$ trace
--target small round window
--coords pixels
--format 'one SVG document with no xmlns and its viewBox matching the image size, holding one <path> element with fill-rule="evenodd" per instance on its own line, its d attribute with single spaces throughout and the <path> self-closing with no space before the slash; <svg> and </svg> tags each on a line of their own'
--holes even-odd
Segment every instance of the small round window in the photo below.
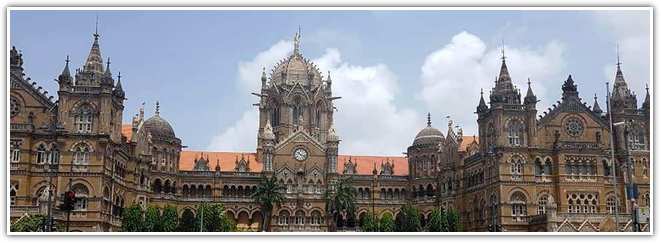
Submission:
<svg viewBox="0 0 661 243">
<path fill-rule="evenodd" d="M 582 133 L 584 129 L 584 125 L 583 124 L 578 118 L 573 117 L 568 119 L 567 119 L 565 123 L 565 130 L 569 136 L 580 136 Z"/>
</svg>

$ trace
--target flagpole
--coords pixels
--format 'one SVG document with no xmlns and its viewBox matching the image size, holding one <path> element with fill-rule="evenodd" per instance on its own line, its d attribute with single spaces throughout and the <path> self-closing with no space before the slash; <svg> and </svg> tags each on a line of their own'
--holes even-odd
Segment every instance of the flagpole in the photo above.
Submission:
<svg viewBox="0 0 661 243">
<path fill-rule="evenodd" d="M 610 124 L 609 125 L 611 137 L 610 139 L 611 159 L 612 163 L 611 170 L 611 174 L 613 178 L 615 198 L 615 216 L 616 232 L 619 232 L 619 199 L 618 195 L 617 176 L 616 171 L 617 163 L 615 159 L 614 152 L 614 143 L 613 141 L 615 137 L 612 117 L 610 97 L 609 84 L 610 83 L 606 82 L 607 90 L 607 97 L 606 101 Z"/>
</svg>

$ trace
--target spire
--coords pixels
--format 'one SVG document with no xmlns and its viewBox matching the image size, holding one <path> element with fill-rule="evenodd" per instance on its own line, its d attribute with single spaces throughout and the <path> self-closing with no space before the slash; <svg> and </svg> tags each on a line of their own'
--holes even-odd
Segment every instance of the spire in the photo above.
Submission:
<svg viewBox="0 0 661 243">
<path fill-rule="evenodd" d="M 159 101 L 156 101 L 156 104 L 155 115 L 159 116 L 160 114 L 160 106 Z"/>
<path fill-rule="evenodd" d="M 110 57 L 108 57 L 107 60 L 106 65 L 105 76 L 109 77 L 113 76 L 111 74 L 110 68 L 111 60 L 110 62 Z"/>
<path fill-rule="evenodd" d="M 479 104 L 477 108 L 477 112 L 479 113 L 488 110 L 488 106 L 487 106 L 483 96 L 483 89 L 481 89 L 480 92 L 480 99 Z"/>
<path fill-rule="evenodd" d="M 598 101 L 596 93 L 595 93 L 594 97 L 593 112 L 597 113 L 598 114 L 604 113 L 603 112 L 598 103 Z"/>
<path fill-rule="evenodd" d="M 427 126 L 430 127 L 431 127 L 431 116 L 429 112 L 428 111 L 427 122 Z"/>
<path fill-rule="evenodd" d="M 497 82 L 497 89 L 510 88 L 512 88 L 511 83 L 511 79 L 506 62 L 505 49 L 505 45 L 504 40 L 503 40 L 501 52 L 501 59 L 502 61 L 499 75 L 496 84 Z"/>
<path fill-rule="evenodd" d="M 123 90 L 121 83 L 121 72 L 119 72 L 117 78 L 118 78 L 117 85 L 116 84 L 114 91 L 113 89 L 113 94 L 118 97 L 123 98 L 125 97 L 125 93 Z"/>
<path fill-rule="evenodd" d="M 71 77 L 70 71 L 69 68 L 69 63 L 70 61 L 69 56 L 68 54 L 65 60 L 65 66 L 60 76 L 61 77 Z"/>
<path fill-rule="evenodd" d="M 533 104 L 537 102 L 537 99 L 533 92 L 531 86 L 531 82 L 529 77 L 527 82 L 528 86 L 526 97 L 524 99 L 524 103 L 529 104 Z"/>
<path fill-rule="evenodd" d="M 90 51 L 84 66 L 84 70 L 87 71 L 92 72 L 99 76 L 104 73 L 103 63 L 99 43 L 99 39 L 100 35 L 98 33 L 98 15 L 95 29 L 95 33 L 93 34 L 94 40 Z"/>
</svg>

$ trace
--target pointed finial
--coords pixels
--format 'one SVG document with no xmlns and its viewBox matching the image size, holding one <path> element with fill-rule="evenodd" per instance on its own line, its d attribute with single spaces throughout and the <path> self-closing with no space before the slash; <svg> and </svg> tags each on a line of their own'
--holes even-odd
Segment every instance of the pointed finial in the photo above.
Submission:
<svg viewBox="0 0 661 243">
<path fill-rule="evenodd" d="M 617 62 L 616 64 L 619 69 L 621 64 L 620 58 L 619 45 L 619 44 L 620 43 L 616 44 L 616 48 Z"/>
<path fill-rule="evenodd" d="M 483 88 L 481 88 L 480 91 L 480 95 L 483 96 Z"/>
<path fill-rule="evenodd" d="M 646 83 L 645 86 L 646 92 L 649 93 L 649 84 Z"/>
<path fill-rule="evenodd" d="M 298 31 L 295 35 L 294 40 L 294 53 L 298 53 L 300 48 L 300 44 L 301 32 L 300 25 Z"/>
<path fill-rule="evenodd" d="M 501 58 L 504 63 L 506 58 L 505 53 L 505 42 L 503 37 L 502 41 L 501 56 L 502 54 Z"/>
<path fill-rule="evenodd" d="M 159 101 L 156 101 L 156 108 L 155 113 L 156 115 L 160 115 L 160 106 Z"/>
<path fill-rule="evenodd" d="M 431 117 L 430 112 L 428 112 L 427 121 L 427 126 L 430 127 L 431 127 Z"/>
<path fill-rule="evenodd" d="M 95 37 L 95 40 L 99 38 L 97 37 L 101 36 L 98 34 L 98 26 L 99 20 L 98 22 L 99 18 L 97 13 L 96 17 L 95 28 L 95 32 L 93 36 Z"/>
<path fill-rule="evenodd" d="M 70 60 L 69 55 L 67 55 L 66 58 L 65 62 L 67 66 L 69 64 Z"/>
<path fill-rule="evenodd" d="M 529 89 L 531 85 L 531 83 L 530 78 L 529 77 L 527 82 Z"/>
<path fill-rule="evenodd" d="M 118 82 L 121 81 L 121 72 L 118 72 Z"/>
</svg>

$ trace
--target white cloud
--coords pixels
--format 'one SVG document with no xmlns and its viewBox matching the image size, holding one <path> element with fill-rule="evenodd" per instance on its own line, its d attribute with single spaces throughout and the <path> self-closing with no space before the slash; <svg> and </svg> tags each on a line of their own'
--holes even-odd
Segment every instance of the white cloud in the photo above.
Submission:
<svg viewBox="0 0 661 243">
<path fill-rule="evenodd" d="M 463 127 L 465 135 L 476 134 L 477 128 L 476 116 L 474 112 L 478 103 L 480 89 L 483 88 L 485 93 L 485 99 L 488 103 L 489 92 L 500 69 L 501 50 L 497 48 L 489 49 L 479 37 L 466 32 L 462 32 L 452 37 L 451 42 L 428 55 L 421 69 L 421 78 L 422 88 L 420 96 L 435 117 L 444 117 L 449 114 L 456 123 Z M 535 48 L 505 46 L 508 68 L 514 83 L 521 91 L 523 97 L 527 89 L 526 79 L 530 77 L 533 90 L 538 98 L 547 97 L 554 97 L 548 95 L 548 89 L 560 87 L 558 81 L 565 79 L 564 75 L 563 46 L 557 42 L 552 41 L 543 46 Z M 538 110 L 544 110 L 552 101 L 543 101 L 538 104 Z M 435 127 L 439 128 L 443 127 L 437 121 Z"/>
<path fill-rule="evenodd" d="M 339 50 L 330 48 L 322 56 L 314 60 L 324 74 L 330 70 L 332 77 L 334 95 L 343 97 L 335 102 L 335 106 L 339 109 L 335 113 L 335 126 L 342 140 L 340 147 L 340 153 L 379 155 L 400 155 L 411 142 L 413 137 L 422 124 L 424 119 L 411 110 L 398 108 L 395 104 L 395 96 L 399 88 L 397 76 L 384 64 L 377 64 L 370 66 L 352 65 L 343 61 Z M 212 150 L 235 151 L 254 151 L 256 144 L 256 133 L 258 125 L 257 110 L 246 110 L 240 119 L 224 130 L 213 138 L 208 148 Z M 238 68 L 240 87 L 246 93 L 258 90 L 260 83 L 261 67 L 269 68 L 292 51 L 291 42 L 285 41 L 280 41 L 267 50 L 256 55 L 253 60 L 239 63 Z"/>
<path fill-rule="evenodd" d="M 338 110 L 335 114 L 335 126 L 342 140 L 340 148 L 340 153 L 371 155 L 400 155 L 411 143 L 418 129 L 422 128 L 424 119 L 413 110 L 396 107 L 395 96 L 399 89 L 397 76 L 384 64 L 378 64 L 370 66 L 363 66 L 353 65 L 342 61 L 340 53 L 337 49 L 327 49 L 323 56 L 315 60 L 321 70 L 330 70 L 333 83 L 333 89 L 334 95 L 343 97 L 334 103 Z"/>
<path fill-rule="evenodd" d="M 624 75 L 630 89 L 632 89 L 638 96 L 639 106 L 644 99 L 645 84 L 651 82 L 650 77 L 650 14 L 646 11 L 635 11 L 633 12 L 603 12 L 595 14 L 595 19 L 598 25 L 603 28 L 605 32 L 609 34 L 619 46 L 619 51 L 621 56 L 622 68 Z M 608 64 L 603 67 L 604 73 L 604 77 L 612 83 L 615 76 L 615 69 L 614 64 Z M 616 63 L 614 59 L 612 63 Z M 612 55 L 615 56 L 615 51 Z"/>
<path fill-rule="evenodd" d="M 252 109 L 243 112 L 240 119 L 236 121 L 230 126 L 224 129 L 218 134 L 213 137 L 207 149 L 221 151 L 255 151 L 257 141 L 258 115 L 257 108 L 252 106 Z M 293 46 L 291 41 L 281 40 L 266 50 L 257 54 L 251 61 L 240 61 L 237 68 L 238 76 L 237 80 L 239 89 L 236 93 L 245 94 L 259 91 L 261 83 L 261 78 L 262 68 L 266 68 L 268 74 L 273 66 L 279 61 L 287 56 L 292 50 Z"/>
</svg>

